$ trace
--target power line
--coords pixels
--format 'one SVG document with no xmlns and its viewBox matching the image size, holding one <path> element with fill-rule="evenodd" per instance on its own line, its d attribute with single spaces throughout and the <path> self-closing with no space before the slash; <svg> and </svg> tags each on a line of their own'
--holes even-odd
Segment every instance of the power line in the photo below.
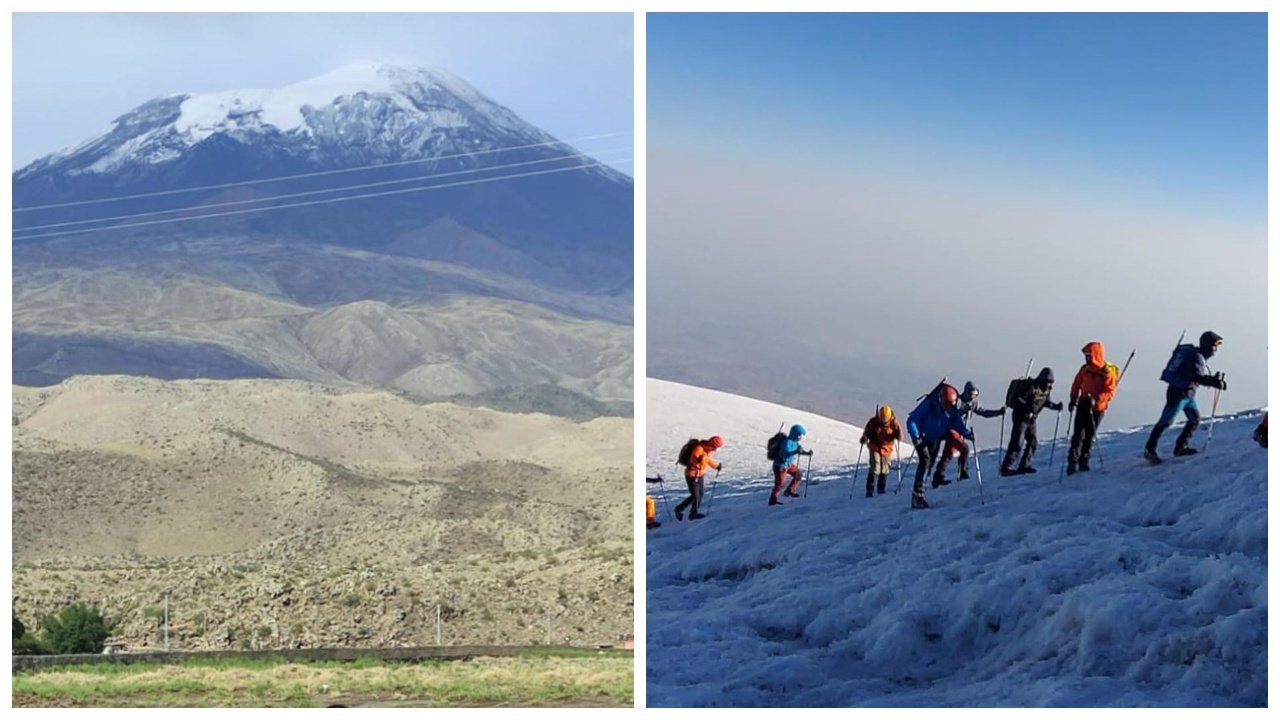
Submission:
<svg viewBox="0 0 1280 720">
<path fill-rule="evenodd" d="M 563 145 L 578 141 L 632 134 L 632 131 L 618 131 L 562 140 L 558 140 L 463 153 L 413 160 L 374 164 L 363 166 L 274 177 L 143 193 L 88 200 L 21 207 L 12 209 L 14 213 L 54 208 L 91 204 L 204 190 L 216 189 L 346 173 L 379 168 L 392 167 L 487 154 L 554 145 Z"/>
<path fill-rule="evenodd" d="M 612 162 L 630 162 L 633 158 L 620 158 L 607 161 L 602 161 L 566 168 L 561 168 L 462 181 L 431 186 L 362 194 L 354 196 L 302 202 L 269 207 L 247 209 L 167 219 L 128 223 L 106 227 L 63 231 L 18 237 L 13 237 L 15 242 L 49 237 L 66 236 L 91 232 L 101 232 L 126 228 L 181 222 L 316 205 L 343 202 L 354 200 L 471 185 L 528 177 L 589 169 L 595 167 L 602 167 Z"/>
<path fill-rule="evenodd" d="M 344 186 L 244 200 L 182 207 L 178 208 L 95 218 L 91 219 L 27 226 L 13 229 L 15 233 L 120 220 L 226 207 L 273 202 L 278 200 L 413 182 L 423 180 L 461 175 L 568 160 L 578 158 L 590 158 L 584 154 L 576 153 L 550 158 L 424 175 L 407 178 Z M 620 146 L 599 151 L 600 154 L 632 149 L 630 146 Z"/>
</svg>

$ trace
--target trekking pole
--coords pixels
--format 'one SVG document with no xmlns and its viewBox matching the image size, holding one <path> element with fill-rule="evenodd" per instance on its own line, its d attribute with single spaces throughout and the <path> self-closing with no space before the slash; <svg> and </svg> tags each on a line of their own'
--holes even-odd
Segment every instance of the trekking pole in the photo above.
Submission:
<svg viewBox="0 0 1280 720">
<path fill-rule="evenodd" d="M 900 440 L 895 440 L 895 453 L 897 461 L 898 486 L 900 489 L 902 482 L 902 467 L 900 457 Z M 897 490 L 895 488 L 895 494 L 897 494 Z"/>
<path fill-rule="evenodd" d="M 1074 427 L 1073 422 L 1073 418 L 1074 410 L 1069 409 L 1069 421 L 1068 425 L 1069 433 L 1073 432 Z M 1061 467 L 1059 481 L 1061 483 L 1065 474 L 1065 468 L 1068 462 L 1064 462 L 1064 465 Z M 1056 445 L 1057 426 L 1055 423 L 1055 449 Z M 1050 471 L 1052 466 L 1052 462 L 1053 452 L 1051 451 Z M 1060 410 L 1057 417 L 1060 421 Z"/>
<path fill-rule="evenodd" d="M 1213 430 L 1216 423 L 1216 412 L 1221 392 L 1221 388 L 1215 388 L 1211 417 L 1209 426 L 1209 430 L 1203 452 L 1207 455 L 1207 451 L 1212 440 Z M 1225 379 L 1225 374 L 1223 374 L 1221 379 Z"/>
<path fill-rule="evenodd" d="M 1060 410 L 1056 411 L 1057 417 L 1055 421 L 1055 431 L 1053 440 L 1051 444 L 1051 456 L 1049 466 L 1050 470 L 1051 470 L 1056 450 L 1056 443 L 1058 435 L 1060 422 Z"/>
<path fill-rule="evenodd" d="M 858 473 L 862 451 L 865 445 L 860 443 L 859 453 L 858 454 L 850 490 L 849 500 L 852 500 L 856 488 L 858 477 Z"/>
<path fill-rule="evenodd" d="M 671 511 L 665 490 L 665 483 L 663 477 L 659 474 L 656 478 L 650 479 L 646 479 L 650 482 L 656 481 L 659 485 L 660 491 L 660 496 L 669 521 L 674 519 L 674 515 Z"/>
<path fill-rule="evenodd" d="M 721 471 L 717 470 L 717 475 L 713 480 L 711 489 L 705 502 L 702 507 L 704 515 L 708 514 L 709 506 L 712 499 L 714 498 L 716 486 L 718 485 L 718 478 Z"/>
<path fill-rule="evenodd" d="M 900 467 L 897 486 L 895 487 L 894 494 L 898 495 L 903 483 L 903 474 Z M 914 463 L 918 463 L 918 454 L 913 453 L 911 460 L 908 462 Z"/>
<path fill-rule="evenodd" d="M 985 505 L 985 499 L 983 487 L 978 447 L 976 439 L 976 434 L 975 432 L 972 441 L 974 452 L 974 458 L 976 474 L 980 495 L 981 504 Z"/>
<path fill-rule="evenodd" d="M 807 494 L 810 483 L 811 468 L 812 462 L 812 451 L 809 451 L 807 467 L 803 482 L 805 490 L 804 491 L 803 497 L 807 498 Z"/>
<path fill-rule="evenodd" d="M 1000 436 L 999 445 L 997 446 L 997 450 L 1002 450 L 1004 447 L 1003 439 L 1004 435 L 1005 420 L 1005 416 L 1007 413 L 1007 408 L 1005 408 L 1005 412 L 1002 412 L 1001 416 L 1000 431 Z"/>
</svg>

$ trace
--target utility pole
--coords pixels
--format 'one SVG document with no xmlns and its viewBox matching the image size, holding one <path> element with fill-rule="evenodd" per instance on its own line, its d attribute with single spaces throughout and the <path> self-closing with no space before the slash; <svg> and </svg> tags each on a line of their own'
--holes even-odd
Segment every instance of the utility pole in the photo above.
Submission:
<svg viewBox="0 0 1280 720">
<path fill-rule="evenodd" d="M 164 598 L 164 625 L 163 636 L 164 648 L 167 653 L 170 650 L 169 637 L 169 600 L 170 594 L 166 591 Z"/>
<path fill-rule="evenodd" d="M 436 645 L 438 646 L 442 644 L 441 610 L 441 606 L 437 603 L 436 622 Z"/>
</svg>

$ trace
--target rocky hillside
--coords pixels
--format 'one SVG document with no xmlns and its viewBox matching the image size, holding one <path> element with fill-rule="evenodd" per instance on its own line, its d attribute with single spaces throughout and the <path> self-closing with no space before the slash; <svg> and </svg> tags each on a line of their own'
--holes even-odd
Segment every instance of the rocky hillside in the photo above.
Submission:
<svg viewBox="0 0 1280 720">
<path fill-rule="evenodd" d="M 632 421 L 610 417 L 579 423 L 544 415 L 517 415 L 445 404 L 422 405 L 382 392 L 346 391 L 299 381 L 165 381 L 117 376 L 76 377 L 53 387 L 14 389 L 14 595 L 19 616 L 32 619 L 74 600 L 97 602 L 120 623 L 117 635 L 132 647 L 155 647 L 164 593 L 171 594 L 171 642 L 179 649 L 434 643 L 436 608 L 441 609 L 445 642 L 543 642 L 550 615 L 554 642 L 609 643 L 631 632 L 632 579 L 630 494 Z"/>
</svg>

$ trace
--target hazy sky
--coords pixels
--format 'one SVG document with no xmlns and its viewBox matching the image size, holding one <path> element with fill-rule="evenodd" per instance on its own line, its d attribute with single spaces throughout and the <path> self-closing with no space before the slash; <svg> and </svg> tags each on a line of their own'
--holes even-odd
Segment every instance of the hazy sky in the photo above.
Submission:
<svg viewBox="0 0 1280 720">
<path fill-rule="evenodd" d="M 1117 363 L 1138 349 L 1108 423 L 1152 423 L 1164 399 L 1159 373 L 1180 333 L 1214 329 L 1227 339 L 1213 366 L 1228 373 L 1227 410 L 1266 404 L 1266 21 L 1264 15 L 1106 14 L 648 15 L 648 287 L 650 325 L 691 326 L 716 343 L 716 327 L 758 327 L 754 342 L 798 344 L 981 383 L 996 406 L 1010 377 L 1021 374 L 1029 357 L 1054 369 L 1063 392 L 1080 364 L 1083 343 L 1099 338 Z"/>
<path fill-rule="evenodd" d="M 538 127 L 562 139 L 632 130 L 633 21 L 631 14 L 385 14 L 300 13 L 296 14 L 14 14 L 14 167 L 102 132 L 113 119 L 151 98 L 182 93 L 280 86 L 311 78 L 353 61 L 383 61 L 445 67 Z M 630 139 L 615 137 L 577 144 L 584 151 L 617 147 Z M 630 175 L 630 164 L 617 166 Z"/>
</svg>

